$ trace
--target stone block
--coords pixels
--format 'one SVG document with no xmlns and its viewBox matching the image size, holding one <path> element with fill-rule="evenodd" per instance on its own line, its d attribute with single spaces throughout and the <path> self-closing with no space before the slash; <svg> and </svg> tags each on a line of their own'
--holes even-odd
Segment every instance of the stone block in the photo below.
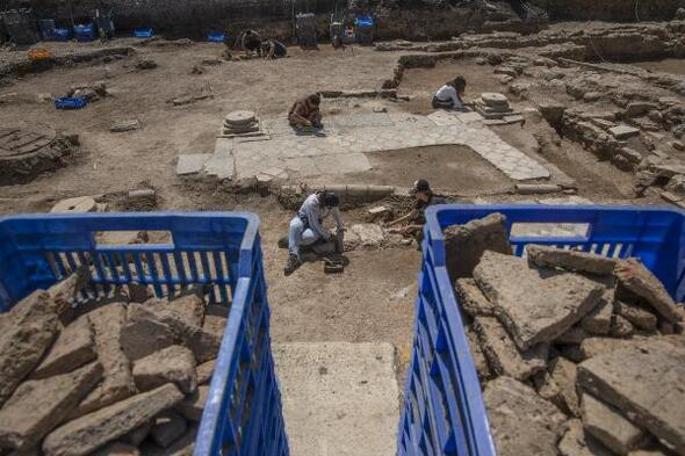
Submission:
<svg viewBox="0 0 685 456">
<path fill-rule="evenodd" d="M 459 277 L 472 277 L 474 267 L 478 264 L 484 251 L 490 250 L 510 255 L 512 251 L 508 241 L 508 235 L 506 227 L 506 219 L 502 214 L 494 213 L 482 219 L 472 220 L 466 224 L 447 227 L 444 232 L 447 267 L 452 283 Z"/>
<path fill-rule="evenodd" d="M 653 103 L 641 101 L 636 101 L 628 104 L 625 111 L 625 116 L 629 118 L 638 117 L 645 115 L 650 111 L 656 109 L 657 105 Z"/>
<path fill-rule="evenodd" d="M 182 414 L 187 419 L 191 421 L 199 422 L 201 418 L 208 395 L 209 391 L 209 386 L 204 385 L 198 387 L 195 393 L 185 398 L 176 406 L 176 410 Z"/>
<path fill-rule="evenodd" d="M 639 428 L 622 416 L 619 411 L 610 406 L 605 404 L 589 394 L 584 394 L 582 402 L 582 412 L 583 424 L 585 431 L 593 436 L 604 445 L 615 453 L 621 455 L 625 455 L 638 446 L 645 438 L 645 433 Z"/>
<path fill-rule="evenodd" d="M 625 125 L 620 125 L 609 129 L 609 133 L 615 138 L 619 140 L 625 140 L 629 139 L 633 137 L 639 136 L 640 132 L 640 129 L 632 127 Z"/>
<path fill-rule="evenodd" d="M 634 333 L 634 328 L 632 324 L 626 319 L 620 315 L 614 314 L 610 331 L 610 336 L 618 338 L 627 338 L 631 337 Z"/>
<path fill-rule="evenodd" d="M 167 448 L 162 448 L 150 442 L 145 442 L 141 448 L 141 454 L 148 456 L 189 456 L 193 454 L 194 445 L 196 438 L 198 428 L 196 424 L 190 424 L 186 432 L 181 437 L 177 439 Z"/>
<path fill-rule="evenodd" d="M 545 278 L 541 277 L 539 271 L 529 268 L 526 260 L 520 258 L 487 250 L 483 255 L 481 261 L 474 270 L 474 278 L 485 295 L 495 306 L 497 316 L 504 325 L 520 350 L 526 350 L 539 343 L 552 341 L 561 335 L 590 312 L 599 304 L 603 290 L 602 286 L 582 276 L 571 273 L 564 273 Z"/>
<path fill-rule="evenodd" d="M 621 339 L 598 337 L 591 337 L 583 341 L 580 346 L 583 360 L 614 351 L 623 349 L 629 346 L 641 343 L 646 340 L 645 338 Z"/>
<path fill-rule="evenodd" d="M 173 306 L 139 304 L 131 303 L 128 309 L 128 320 L 123 332 L 126 336 L 122 342 L 122 347 L 131 360 L 136 360 L 167 347 L 178 344 L 186 346 L 192 350 L 197 362 L 201 363 L 216 357 L 223 333 L 214 333 L 194 324 L 190 320 L 197 317 L 184 316 L 173 309 Z"/>
<path fill-rule="evenodd" d="M 175 313 L 182 319 L 188 323 L 197 326 L 202 326 L 204 321 L 205 309 L 204 299 L 196 293 L 191 293 L 176 298 L 171 301 L 161 301 L 158 308 L 161 310 L 168 310 Z M 169 307 L 164 307 L 166 305 Z"/>
<path fill-rule="evenodd" d="M 122 330 L 121 346 L 126 355 L 131 361 L 135 361 L 148 355 L 177 343 L 179 336 L 169 325 L 161 321 L 157 316 L 152 306 L 148 306 L 144 303 L 142 304 L 130 303 L 127 312 L 127 320 Z"/>
<path fill-rule="evenodd" d="M 131 431 L 120 439 L 125 443 L 137 447 L 147 438 L 152 427 L 152 422 L 147 422 L 141 426 Z"/>
<path fill-rule="evenodd" d="M 0 336 L 0 397 L 0 406 L 11 396 L 19 384 L 40 362 L 44 354 L 52 344 L 61 329 L 61 325 L 57 314 L 54 310 L 50 294 L 40 290 L 34 292 L 15 306 L 3 319 L 2 332 Z"/>
<path fill-rule="evenodd" d="M 126 317 L 126 309 L 122 303 L 112 303 L 94 310 L 86 314 L 93 325 L 98 360 L 102 365 L 104 372 L 103 380 L 79 405 L 75 416 L 81 416 L 122 400 L 136 393 L 130 363 L 121 347 L 122 341 L 122 330 Z"/>
<path fill-rule="evenodd" d="M 192 353 L 187 347 L 173 345 L 140 359 L 135 362 L 133 368 L 133 375 L 135 383 L 139 391 L 147 391 L 168 383 L 175 383 L 180 390 L 187 394 L 193 393 L 197 387 L 197 381 L 195 360 Z"/>
<path fill-rule="evenodd" d="M 205 163 L 212 157 L 212 154 L 183 154 L 178 157 L 176 169 L 176 175 L 183 176 L 194 174 L 198 174 L 203 171 Z"/>
<path fill-rule="evenodd" d="M 173 411 L 166 411 L 156 418 L 151 430 L 151 437 L 156 444 L 164 448 L 168 448 L 172 443 L 184 435 L 188 427 L 185 419 L 180 415 Z"/>
<path fill-rule="evenodd" d="M 125 132 L 139 129 L 141 127 L 140 122 L 136 119 L 131 120 L 126 120 L 114 123 L 110 128 L 110 132 Z"/>
<path fill-rule="evenodd" d="M 682 318 L 673 299 L 667 291 L 659 279 L 655 276 L 637 259 L 632 258 L 621 261 L 614 270 L 620 287 L 638 297 L 643 299 L 665 319 L 673 323 L 677 323 Z"/>
<path fill-rule="evenodd" d="M 604 293 L 599 305 L 594 310 L 581 320 L 581 326 L 584 330 L 593 335 L 608 335 L 610 331 L 613 313 L 614 302 L 614 294 L 613 290 L 606 290 Z"/>
<path fill-rule="evenodd" d="M 125 443 L 119 442 L 114 442 L 107 445 L 96 452 L 94 456 L 140 456 L 140 452 L 137 447 Z"/>
<path fill-rule="evenodd" d="M 568 414 L 579 418 L 580 414 L 579 396 L 576 388 L 577 370 L 576 365 L 572 362 L 562 357 L 557 357 L 551 364 L 549 370 L 551 379 L 559 387 L 561 402 L 563 406 L 562 409 Z"/>
<path fill-rule="evenodd" d="M 494 316 L 494 306 L 483 294 L 473 279 L 469 278 L 460 278 L 455 281 L 455 290 L 459 303 L 466 314 L 472 317 L 485 316 Z"/>
<path fill-rule="evenodd" d="M 546 370 L 538 373 L 531 378 L 534 387 L 540 397 L 551 402 L 557 406 L 560 410 L 564 409 L 563 399 L 561 395 L 561 391 L 558 385 L 554 381 Z"/>
<path fill-rule="evenodd" d="M 53 376 L 46 379 L 30 380 L 21 384 L 0 411 L 0 448 L 13 448 L 22 451 L 36 446 L 47 433 L 61 423 L 78 404 L 84 396 L 88 394 L 101 378 L 103 370 L 101 365 L 95 362 L 67 374 Z"/>
<path fill-rule="evenodd" d="M 524 352 L 520 352 L 510 338 L 505 329 L 495 317 L 479 317 L 474 320 L 473 328 L 477 335 L 484 354 L 492 371 L 496 376 L 503 375 L 509 376 L 522 381 L 545 369 L 549 348 L 548 344 L 539 344 Z"/>
<path fill-rule="evenodd" d="M 79 456 L 89 454 L 108 443 L 121 437 L 151 420 L 161 412 L 178 404 L 183 398 L 182 393 L 172 384 L 168 384 L 154 390 L 136 395 L 107 407 L 69 422 L 50 433 L 45 439 L 42 447 L 46 456 L 64 456 L 68 455 Z"/>
<path fill-rule="evenodd" d="M 224 334 L 227 322 L 227 318 L 223 316 L 207 315 L 204 322 L 203 329 L 204 331 L 214 335 L 217 339 L 221 340 Z M 209 358 L 216 358 L 218 353 L 215 353 L 213 357 Z"/>
<path fill-rule="evenodd" d="M 591 436 L 585 434 L 581 420 L 577 419 L 573 419 L 568 421 L 566 426 L 567 430 L 558 445 L 558 449 L 561 456 L 613 456 L 613 453 L 604 447 Z"/>
<path fill-rule="evenodd" d="M 215 365 L 215 360 L 211 360 L 198 365 L 196 368 L 197 384 L 200 385 L 208 384 L 212 377 Z"/>
<path fill-rule="evenodd" d="M 563 431 L 563 424 L 567 419 L 553 404 L 539 397 L 532 388 L 508 377 L 500 377 L 486 384 L 484 398 L 489 419 L 491 432 L 498 454 L 503 455 L 552 455 L 557 454 L 557 443 Z"/>
<path fill-rule="evenodd" d="M 559 104 L 552 101 L 545 101 L 538 104 L 538 108 L 540 112 L 543 117 L 550 125 L 555 126 L 560 125 L 566 108 L 565 104 Z"/>
<path fill-rule="evenodd" d="M 64 329 L 58 337 L 56 341 L 50 349 L 41 363 L 31 374 L 31 378 L 38 379 L 67 373 L 96 359 L 97 355 L 95 346 L 93 328 L 87 315 L 84 315 Z"/>
<path fill-rule="evenodd" d="M 573 272 L 580 272 L 601 275 L 612 275 L 617 262 L 617 260 L 596 254 L 560 249 L 552 247 L 537 245 L 527 245 L 526 249 L 529 262 L 539 267 L 548 268 L 559 268 Z"/>
<path fill-rule="evenodd" d="M 597 397 L 601 397 L 604 402 L 615 407 L 623 414 L 675 449 L 677 454 L 685 454 L 685 389 L 682 384 L 685 373 L 685 347 L 675 345 L 659 340 L 651 339 L 630 347 L 596 356 L 580 364 L 578 368 L 578 381 L 583 390 Z"/>
<path fill-rule="evenodd" d="M 478 338 L 478 337 L 472 327 L 467 330 L 467 336 L 470 350 L 475 366 L 481 384 L 490 379 L 493 375 Z"/>
<path fill-rule="evenodd" d="M 590 334 L 583 329 L 582 327 L 578 326 L 574 326 L 553 341 L 558 344 L 580 344 L 586 338 L 590 337 Z"/>
</svg>

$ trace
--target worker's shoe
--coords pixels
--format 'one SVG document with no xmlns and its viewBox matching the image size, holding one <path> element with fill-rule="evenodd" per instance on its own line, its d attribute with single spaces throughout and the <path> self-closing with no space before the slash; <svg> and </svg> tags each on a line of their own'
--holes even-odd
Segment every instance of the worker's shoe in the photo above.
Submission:
<svg viewBox="0 0 685 456">
<path fill-rule="evenodd" d="M 290 254 L 288 258 L 288 260 L 284 269 L 284 275 L 287 276 L 291 275 L 296 270 L 300 267 L 302 263 L 301 262 L 297 255 L 291 254 Z"/>
<path fill-rule="evenodd" d="M 283 236 L 285 237 L 281 237 L 278 241 L 278 247 L 284 249 L 289 247 L 289 240 L 288 236 Z"/>
</svg>

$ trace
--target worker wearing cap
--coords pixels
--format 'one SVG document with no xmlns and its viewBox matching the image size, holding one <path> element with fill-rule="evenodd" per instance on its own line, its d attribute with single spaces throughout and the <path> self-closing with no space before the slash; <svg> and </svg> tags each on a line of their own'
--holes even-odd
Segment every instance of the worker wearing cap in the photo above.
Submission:
<svg viewBox="0 0 685 456">
<path fill-rule="evenodd" d="M 293 273 L 302 263 L 300 256 L 300 247 L 313 245 L 317 242 L 337 241 L 336 236 L 322 224 L 328 216 L 332 216 L 337 226 L 337 236 L 341 237 L 344 230 L 344 226 L 339 209 L 339 197 L 333 192 L 322 191 L 313 194 L 306 198 L 299 211 L 291 221 L 289 228 L 288 244 L 289 256 L 283 273 L 287 276 Z"/>
<path fill-rule="evenodd" d="M 424 179 L 419 179 L 414 183 L 413 192 L 416 199 L 413 209 L 406 215 L 390 222 L 388 226 L 394 226 L 404 223 L 408 223 L 398 231 L 405 236 L 413 235 L 419 243 L 422 239 L 423 227 L 426 222 L 425 215 L 425 210 L 430 206 L 438 204 L 444 204 L 447 202 L 444 197 L 434 194 L 428 181 Z"/>
</svg>

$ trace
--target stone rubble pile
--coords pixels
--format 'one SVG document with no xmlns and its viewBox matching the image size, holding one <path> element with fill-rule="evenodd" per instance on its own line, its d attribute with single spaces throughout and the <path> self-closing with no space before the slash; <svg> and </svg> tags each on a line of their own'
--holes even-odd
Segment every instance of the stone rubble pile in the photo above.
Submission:
<svg viewBox="0 0 685 456">
<path fill-rule="evenodd" d="M 614 259 L 590 253 L 535 245 L 527 245 L 527 259 L 513 256 L 507 242 L 504 217 L 498 213 L 461 227 L 449 227 L 445 234 L 448 267 L 467 330 L 471 350 L 481 384 L 495 445 L 500 456 L 541 455 L 583 456 L 588 455 L 685 455 L 685 343 L 683 306 L 675 303 L 661 282 L 637 259 Z M 461 251 L 465 256 L 462 269 L 455 270 Z"/>
<path fill-rule="evenodd" d="M 75 275 L 45 291 L 39 289 L 17 304 L 0 318 L 0 454 L 63 455 L 191 455 L 209 386 L 229 310 L 225 306 L 207 305 L 198 294 L 187 294 L 169 301 L 151 297 L 144 286 L 137 302 L 121 299 L 73 308 L 70 303 L 78 291 L 80 279 Z"/>
</svg>

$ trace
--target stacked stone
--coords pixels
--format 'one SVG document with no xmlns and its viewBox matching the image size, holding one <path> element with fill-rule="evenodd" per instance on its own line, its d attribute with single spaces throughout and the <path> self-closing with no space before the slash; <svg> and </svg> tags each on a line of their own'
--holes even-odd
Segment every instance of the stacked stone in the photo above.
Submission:
<svg viewBox="0 0 685 456">
<path fill-rule="evenodd" d="M 207 306 L 199 295 L 189 294 L 170 301 L 153 298 L 145 287 L 137 297 L 141 302 L 132 302 L 123 295 L 115 302 L 81 306 L 76 311 L 69 305 L 79 288 L 79 278 L 75 275 L 45 291 L 36 291 L 2 315 L 0 345 L 0 453 L 50 455 L 170 455 L 191 454 L 226 321 L 227 309 L 222 306 Z"/>
<path fill-rule="evenodd" d="M 259 122 L 254 112 L 250 111 L 235 111 L 230 113 L 225 117 L 222 129 L 224 136 L 229 136 L 242 135 L 259 132 L 260 128 Z"/>
<path fill-rule="evenodd" d="M 487 119 L 498 119 L 515 114 L 512 108 L 510 107 L 509 102 L 506 96 L 500 93 L 482 93 L 480 98 L 475 101 L 475 108 L 477 112 Z"/>
<path fill-rule="evenodd" d="M 510 456 L 527 454 L 575 456 L 588 455 L 685 455 L 685 337 L 683 333 L 683 307 L 675 303 L 660 281 L 637 259 L 618 260 L 588 253 L 531 245 L 527 246 L 527 259 L 512 256 L 507 243 L 504 217 L 496 214 L 463 226 L 449 227 L 446 232 L 447 265 L 467 328 L 471 351 L 482 386 L 492 432 L 499 456 Z"/>
</svg>

